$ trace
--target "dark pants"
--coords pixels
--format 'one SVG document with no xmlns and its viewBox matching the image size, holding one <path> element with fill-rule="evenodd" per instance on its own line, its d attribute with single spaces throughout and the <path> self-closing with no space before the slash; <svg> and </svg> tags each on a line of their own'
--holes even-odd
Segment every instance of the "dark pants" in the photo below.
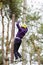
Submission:
<svg viewBox="0 0 43 65">
<path fill-rule="evenodd" d="M 17 37 L 14 41 L 14 51 L 15 59 L 18 59 L 18 57 L 21 58 L 21 56 L 19 52 L 18 51 L 19 48 L 21 44 L 21 39 L 17 39 Z"/>
</svg>

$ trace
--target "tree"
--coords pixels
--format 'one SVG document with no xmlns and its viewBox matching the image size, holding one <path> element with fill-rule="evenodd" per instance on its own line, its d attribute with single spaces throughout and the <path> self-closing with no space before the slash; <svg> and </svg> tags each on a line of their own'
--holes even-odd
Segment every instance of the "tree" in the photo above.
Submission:
<svg viewBox="0 0 43 65">
<path fill-rule="evenodd" d="M 11 40 L 13 40 L 11 43 L 11 62 L 13 62 L 14 56 L 14 39 L 13 41 L 14 37 L 15 27 L 15 21 L 14 23 L 15 19 L 15 15 L 13 13 L 12 18 L 12 27 L 11 36 Z"/>
<path fill-rule="evenodd" d="M 38 65 L 40 65 L 40 54 L 41 54 L 41 51 L 42 49 L 41 49 L 41 46 L 40 47 L 37 45 L 37 43 L 34 42 L 34 40 L 39 40 L 38 36 L 36 37 L 34 31 L 32 30 L 32 27 L 36 28 L 35 27 L 37 28 L 38 31 L 38 27 L 37 27 L 37 24 L 34 26 L 33 24 L 35 23 L 38 23 L 38 20 L 41 18 L 41 16 L 39 16 L 39 12 L 35 12 L 27 15 L 26 19 L 27 18 L 28 23 L 30 23 L 31 20 L 31 23 L 34 22 L 33 24 L 29 24 L 30 27 L 31 27 L 32 32 L 30 32 L 31 33 L 30 38 L 28 40 L 29 42 L 28 44 L 32 44 L 28 46 L 31 46 L 31 50 L 32 50 L 33 47 L 34 53 L 32 53 L 33 51 L 30 51 L 31 54 L 30 54 L 31 58 L 30 58 L 30 65 L 31 65 L 32 57 L 33 54 L 37 54 L 38 56 L 37 56 L 37 59 L 38 59 Z M 29 33 L 28 34 L 29 35 Z M 37 21 L 37 22 L 36 22 Z M 30 30 L 30 29 L 29 29 Z M 29 40 L 30 39 L 30 40 Z M 39 43 L 39 42 L 38 43 Z"/>
<path fill-rule="evenodd" d="M 26 56 L 25 51 L 26 47 L 25 42 L 26 44 L 25 38 L 24 36 L 22 44 L 22 59 L 25 59 L 25 63 L 23 60 L 22 65 L 26 65 L 27 60 L 26 62 Z M 26 11 L 25 10 L 27 6 L 27 1 L 25 0 L 23 2 L 23 23 L 27 22 L 26 21 L 26 13 L 25 15 Z"/>
<path fill-rule="evenodd" d="M 4 17 L 2 13 L 2 53 L 3 63 L 4 65 L 4 43 L 3 45 L 4 41 Z"/>
<path fill-rule="evenodd" d="M 38 33 L 42 34 L 43 36 L 43 24 L 41 24 L 41 26 L 39 28 Z"/>
<path fill-rule="evenodd" d="M 4 17 L 2 12 L 3 6 L 3 4 L 1 0 L 0 5 L 1 3 L 0 8 L 2 19 L 2 52 L 3 64 L 4 65 L 4 43 L 3 45 L 4 41 Z"/>
<path fill-rule="evenodd" d="M 20 7 L 20 3 L 21 5 L 22 0 L 18 0 L 14 1 L 15 0 L 10 0 L 10 2 L 9 6 L 11 11 L 12 21 L 12 32 L 13 36 L 12 34 L 11 38 L 14 39 L 14 33 L 15 29 L 15 22 L 18 18 L 19 17 L 21 12 Z M 11 44 L 11 62 L 13 62 L 14 54 L 14 48 L 13 50 L 14 46 L 14 40 L 13 41 Z"/>
<path fill-rule="evenodd" d="M 42 17 L 39 15 L 40 13 L 35 11 L 34 13 L 29 14 L 28 13 L 26 17 L 27 21 L 31 21 L 29 20 L 33 21 L 37 21 Z M 31 12 L 31 11 L 30 10 L 30 12 Z"/>
<path fill-rule="evenodd" d="M 2 49 L 0 49 L 0 65 L 3 65 L 2 53 Z"/>
<path fill-rule="evenodd" d="M 15 1 L 15 0 L 2 0 L 4 6 L 4 9 L 7 8 L 7 5 L 9 7 L 10 15 L 9 16 L 12 19 L 12 33 L 11 33 L 11 40 L 10 41 L 14 38 L 14 31 L 15 30 L 14 27 L 15 27 L 15 22 L 18 18 L 20 16 L 21 13 L 20 5 L 21 5 L 22 0 L 17 0 Z M 13 53 L 14 52 L 14 50 L 11 50 L 11 59 L 13 61 L 12 56 L 14 58 L 13 54 L 15 54 Z M 13 46 L 14 46 L 13 44 L 14 44 L 14 42 L 11 43 L 11 49 L 13 49 Z M 7 41 L 8 41 L 8 35 L 7 35 Z M 7 42 L 6 43 L 7 44 Z M 8 32 L 7 33 L 8 33 Z M 6 47 L 7 47 L 7 46 Z M 7 48 L 6 48 L 7 49 Z M 13 52 L 12 51 L 13 51 Z M 6 53 L 7 53 L 7 52 Z"/>
<path fill-rule="evenodd" d="M 30 53 L 31 57 L 31 62 L 32 60 L 32 56 L 36 54 L 37 54 L 37 57 L 38 65 L 40 65 L 40 56 L 42 48 L 40 47 L 36 44 L 35 44 L 34 40 L 38 40 L 38 37 L 33 34 L 30 36 L 30 41 L 31 49 Z"/>
</svg>

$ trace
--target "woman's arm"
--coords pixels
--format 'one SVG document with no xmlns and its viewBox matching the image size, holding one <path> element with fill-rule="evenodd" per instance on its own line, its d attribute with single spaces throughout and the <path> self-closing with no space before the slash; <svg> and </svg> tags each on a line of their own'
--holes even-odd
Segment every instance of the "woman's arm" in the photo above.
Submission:
<svg viewBox="0 0 43 65">
<path fill-rule="evenodd" d="M 19 30 L 22 28 L 19 26 L 19 20 L 16 25 Z"/>
</svg>

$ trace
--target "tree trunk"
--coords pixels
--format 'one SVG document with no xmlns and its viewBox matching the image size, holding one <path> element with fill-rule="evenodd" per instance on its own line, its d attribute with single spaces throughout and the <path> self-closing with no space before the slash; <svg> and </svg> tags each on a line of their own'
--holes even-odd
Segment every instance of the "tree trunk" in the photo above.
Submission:
<svg viewBox="0 0 43 65">
<path fill-rule="evenodd" d="M 9 60 L 8 56 L 9 46 L 9 19 L 8 21 L 7 28 L 7 32 L 6 43 L 6 56 L 5 61 L 5 65 L 9 65 Z"/>
<path fill-rule="evenodd" d="M 26 43 L 25 38 L 23 38 L 22 45 L 22 58 L 24 61 L 23 60 L 22 65 L 26 65 L 27 61 L 26 58 L 27 60 L 26 51 Z"/>
<path fill-rule="evenodd" d="M 1 11 L 2 21 L 2 52 L 3 64 L 4 65 L 4 17 L 2 13 L 2 9 Z"/>
<path fill-rule="evenodd" d="M 23 3 L 24 3 L 23 8 L 24 6 L 23 11 L 23 21 L 26 22 L 26 10 L 25 10 L 27 7 L 27 0 L 24 0 Z"/>
<path fill-rule="evenodd" d="M 36 50 L 36 52 L 38 56 L 37 59 L 38 57 L 38 65 L 40 65 L 40 49 L 37 49 L 35 45 L 34 40 L 32 41 L 34 50 Z"/>
<path fill-rule="evenodd" d="M 12 14 L 12 26 L 11 37 L 11 63 L 13 63 L 14 55 L 14 40 L 15 28 L 15 14 Z"/>
<path fill-rule="evenodd" d="M 30 65 L 31 65 L 32 57 L 31 52 L 30 55 Z"/>
<path fill-rule="evenodd" d="M 40 65 L 40 50 L 39 48 L 37 52 L 38 58 L 38 65 Z"/>
<path fill-rule="evenodd" d="M 26 65 L 26 58 L 26 54 L 24 50 L 26 49 L 25 42 L 26 44 L 25 38 L 25 36 L 22 43 L 22 59 L 25 59 L 25 61 L 22 62 L 22 65 Z M 26 13 L 25 9 L 27 4 L 27 0 L 24 0 L 23 3 L 24 3 L 23 8 L 24 6 L 23 11 L 23 21 L 25 24 L 26 18 L 26 16 L 25 11 Z"/>
</svg>

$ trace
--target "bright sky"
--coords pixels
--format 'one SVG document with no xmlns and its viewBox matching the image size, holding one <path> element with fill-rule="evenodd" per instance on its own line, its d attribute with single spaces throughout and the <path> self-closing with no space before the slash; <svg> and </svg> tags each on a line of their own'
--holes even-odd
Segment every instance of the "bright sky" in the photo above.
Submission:
<svg viewBox="0 0 43 65">
<path fill-rule="evenodd" d="M 33 5 L 35 9 L 36 8 L 40 8 L 42 6 L 43 2 L 43 0 L 27 0 L 27 2 L 28 6 L 32 7 L 30 6 Z"/>
</svg>

